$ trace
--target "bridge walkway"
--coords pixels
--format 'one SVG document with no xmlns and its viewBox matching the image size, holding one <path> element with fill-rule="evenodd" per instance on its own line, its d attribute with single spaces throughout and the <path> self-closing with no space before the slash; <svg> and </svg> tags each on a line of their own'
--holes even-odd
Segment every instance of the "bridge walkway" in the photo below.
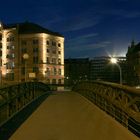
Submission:
<svg viewBox="0 0 140 140">
<path fill-rule="evenodd" d="M 10 140 L 45 140 L 138 140 L 140 139 L 130 132 L 111 117 L 97 107 L 86 99 L 78 94 L 74 92 L 67 91 L 63 92 L 55 92 L 46 99 L 36 110 L 17 130 L 11 137 Z"/>
</svg>

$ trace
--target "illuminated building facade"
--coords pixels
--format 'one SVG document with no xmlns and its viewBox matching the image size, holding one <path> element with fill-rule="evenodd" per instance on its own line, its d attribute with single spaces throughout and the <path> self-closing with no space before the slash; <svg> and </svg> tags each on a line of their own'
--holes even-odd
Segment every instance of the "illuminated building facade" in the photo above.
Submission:
<svg viewBox="0 0 140 140">
<path fill-rule="evenodd" d="M 1 61 L 0 66 L 1 64 L 0 71 L 0 79 L 1 83 L 10 83 L 15 82 L 30 81 L 34 80 L 52 84 L 63 84 L 64 82 L 64 37 L 58 33 L 53 32 L 46 29 L 36 24 L 28 22 L 24 22 L 26 23 L 12 24 L 6 25 L 1 23 L 0 26 L 0 59 Z M 28 55 L 28 58 L 23 58 L 24 54 Z"/>
</svg>

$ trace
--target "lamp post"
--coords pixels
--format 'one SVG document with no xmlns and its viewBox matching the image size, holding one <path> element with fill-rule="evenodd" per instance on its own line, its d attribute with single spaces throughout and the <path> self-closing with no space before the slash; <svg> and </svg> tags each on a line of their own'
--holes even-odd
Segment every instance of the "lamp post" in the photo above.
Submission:
<svg viewBox="0 0 140 140">
<path fill-rule="evenodd" d="M 23 53 L 23 58 L 25 62 L 25 83 L 27 80 L 27 65 L 26 61 L 28 60 L 29 56 L 26 52 L 24 55 Z"/>
<path fill-rule="evenodd" d="M 111 58 L 110 62 L 111 60 L 111 63 L 116 64 L 116 65 L 119 69 L 120 75 L 120 83 L 122 86 L 122 70 L 120 66 L 117 62 L 117 59 L 115 58 Z"/>
</svg>

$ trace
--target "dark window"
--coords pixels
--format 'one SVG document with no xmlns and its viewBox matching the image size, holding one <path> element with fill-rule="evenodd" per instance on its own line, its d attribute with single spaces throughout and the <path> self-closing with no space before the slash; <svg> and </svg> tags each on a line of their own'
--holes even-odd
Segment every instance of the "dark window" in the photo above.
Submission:
<svg viewBox="0 0 140 140">
<path fill-rule="evenodd" d="M 57 75 L 57 71 L 55 67 L 54 70 L 54 75 Z"/>
<path fill-rule="evenodd" d="M 7 49 L 11 49 L 11 50 L 15 48 L 15 46 L 7 46 Z"/>
<path fill-rule="evenodd" d="M 58 43 L 58 47 L 61 47 L 61 45 L 62 44 Z"/>
<path fill-rule="evenodd" d="M 11 42 L 14 41 L 14 37 L 8 37 L 7 40 L 7 42 Z"/>
<path fill-rule="evenodd" d="M 52 41 L 52 46 L 56 46 L 56 42 Z"/>
<path fill-rule="evenodd" d="M 58 62 L 58 64 L 61 64 L 61 59 L 59 57 Z"/>
<path fill-rule="evenodd" d="M 22 67 L 21 70 L 21 74 L 24 75 L 25 75 L 25 67 Z"/>
<path fill-rule="evenodd" d="M 15 58 L 15 57 L 14 53 L 10 53 L 12 54 L 7 54 L 6 58 L 11 59 Z"/>
<path fill-rule="evenodd" d="M 0 50 L 0 57 L 2 57 L 2 50 Z"/>
<path fill-rule="evenodd" d="M 49 53 L 49 49 L 47 49 L 47 53 Z"/>
<path fill-rule="evenodd" d="M 56 50 L 53 50 L 52 53 L 55 54 L 56 54 Z"/>
<path fill-rule="evenodd" d="M 6 79 L 12 81 L 14 80 L 14 73 L 7 73 L 6 75 Z"/>
<path fill-rule="evenodd" d="M 37 72 L 39 72 L 39 68 L 37 67 L 33 67 L 33 72 L 39 73 Z"/>
<path fill-rule="evenodd" d="M 2 35 L 0 33 L 0 42 L 2 39 Z"/>
<path fill-rule="evenodd" d="M 34 39 L 33 41 L 33 45 L 38 45 L 39 43 L 38 39 Z"/>
<path fill-rule="evenodd" d="M 50 79 L 45 80 L 47 81 L 47 84 L 50 84 Z"/>
<path fill-rule="evenodd" d="M 34 64 L 38 64 L 38 57 L 36 56 L 34 57 L 33 58 L 33 62 Z"/>
<path fill-rule="evenodd" d="M 46 44 L 47 42 L 47 45 L 49 45 L 49 41 L 47 40 Z"/>
<path fill-rule="evenodd" d="M 2 43 L 0 43 L 0 49 L 2 49 Z"/>
<path fill-rule="evenodd" d="M 58 54 L 61 54 L 61 51 L 58 51 Z"/>
<path fill-rule="evenodd" d="M 61 79 L 58 79 L 58 84 L 61 84 Z"/>
<path fill-rule="evenodd" d="M 56 84 L 56 79 L 52 79 L 52 84 Z"/>
<path fill-rule="evenodd" d="M 59 75 L 61 75 L 61 69 L 59 69 L 58 72 Z"/>
<path fill-rule="evenodd" d="M 52 63 L 55 64 L 56 64 L 56 58 L 52 58 Z"/>
<path fill-rule="evenodd" d="M 21 52 L 23 53 L 27 53 L 27 48 L 21 48 Z"/>
<path fill-rule="evenodd" d="M 47 57 L 47 63 L 50 63 L 50 59 L 51 58 Z"/>
<path fill-rule="evenodd" d="M 21 41 L 21 45 L 26 46 L 27 45 L 27 41 L 23 40 Z"/>
<path fill-rule="evenodd" d="M 15 65 L 14 62 L 7 62 L 6 64 L 6 68 L 9 69 L 13 69 Z"/>
<path fill-rule="evenodd" d="M 35 53 L 38 52 L 38 48 L 33 48 L 33 52 Z"/>
</svg>

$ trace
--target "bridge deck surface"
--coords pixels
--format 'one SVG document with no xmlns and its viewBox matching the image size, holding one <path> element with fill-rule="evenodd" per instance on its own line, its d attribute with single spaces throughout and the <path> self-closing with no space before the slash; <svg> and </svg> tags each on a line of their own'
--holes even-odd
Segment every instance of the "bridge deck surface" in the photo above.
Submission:
<svg viewBox="0 0 140 140">
<path fill-rule="evenodd" d="M 17 130 L 11 137 L 10 140 L 139 140 L 139 138 L 134 135 L 108 115 L 86 99 L 78 94 L 73 92 L 56 92 L 48 97 L 37 109 Z"/>
</svg>

